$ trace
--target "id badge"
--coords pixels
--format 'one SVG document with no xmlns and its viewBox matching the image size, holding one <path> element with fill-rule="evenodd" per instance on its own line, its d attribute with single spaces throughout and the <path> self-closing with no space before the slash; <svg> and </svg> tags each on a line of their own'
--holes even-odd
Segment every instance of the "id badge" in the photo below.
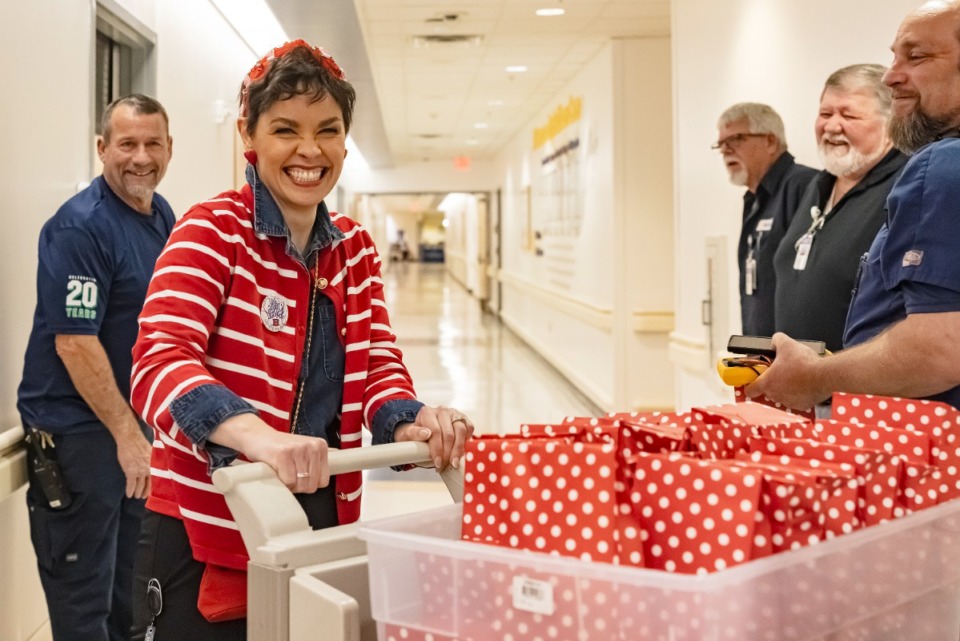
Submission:
<svg viewBox="0 0 960 641">
<path fill-rule="evenodd" d="M 796 256 L 793 266 L 794 270 L 805 270 L 812 245 L 813 239 L 812 234 L 805 234 L 798 240 L 796 247 Z"/>
<path fill-rule="evenodd" d="M 753 295 L 757 284 L 756 278 L 757 266 L 756 260 L 750 256 L 745 263 L 745 291 L 746 295 Z"/>
</svg>

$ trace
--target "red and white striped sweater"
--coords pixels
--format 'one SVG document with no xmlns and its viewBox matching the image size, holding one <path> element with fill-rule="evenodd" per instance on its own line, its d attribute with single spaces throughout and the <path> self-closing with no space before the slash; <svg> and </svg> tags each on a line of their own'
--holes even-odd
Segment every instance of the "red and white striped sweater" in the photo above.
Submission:
<svg viewBox="0 0 960 641">
<path fill-rule="evenodd" d="M 155 437 L 151 463 L 151 492 L 146 505 L 152 510 L 184 521 L 196 560 L 244 570 L 248 559 L 239 531 L 222 497 L 209 479 L 207 455 L 183 434 L 169 412 L 170 402 L 201 385 L 222 384 L 254 406 L 263 420 L 277 430 L 288 432 L 305 342 L 313 274 L 286 253 L 286 239 L 255 233 L 252 192 L 248 185 L 195 206 L 177 223 L 156 265 L 140 320 L 139 336 L 133 351 L 131 402 L 135 410 L 154 428 Z M 368 233 L 355 220 L 333 213 L 330 219 L 346 236 L 318 254 L 319 282 L 328 281 L 324 293 L 333 300 L 346 354 L 341 423 L 341 448 L 360 447 L 362 430 L 385 402 L 395 399 L 415 399 L 412 383 L 395 343 L 383 298 L 379 256 Z M 336 480 L 339 523 L 350 523 L 359 519 L 361 474 L 340 474 Z M 261 305 L 267 296 L 280 297 L 288 303 L 289 319 L 281 331 L 269 331 L 261 320 Z"/>
</svg>

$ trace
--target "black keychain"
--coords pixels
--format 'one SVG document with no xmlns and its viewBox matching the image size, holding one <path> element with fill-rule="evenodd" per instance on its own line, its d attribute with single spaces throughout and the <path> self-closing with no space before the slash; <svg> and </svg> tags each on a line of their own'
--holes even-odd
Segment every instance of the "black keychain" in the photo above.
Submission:
<svg viewBox="0 0 960 641">
<path fill-rule="evenodd" d="M 152 578 L 148 581 L 147 590 L 147 600 L 148 608 L 151 614 L 151 621 L 147 628 L 144 641 L 154 641 L 156 630 L 155 625 L 156 617 L 162 612 L 163 603 L 161 587 L 159 582 L 156 578 Z"/>
</svg>

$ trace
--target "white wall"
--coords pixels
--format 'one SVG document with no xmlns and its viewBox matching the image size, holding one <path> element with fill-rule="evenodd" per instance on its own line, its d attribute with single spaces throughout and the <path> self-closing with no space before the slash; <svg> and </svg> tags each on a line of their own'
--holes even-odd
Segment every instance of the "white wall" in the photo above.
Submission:
<svg viewBox="0 0 960 641">
<path fill-rule="evenodd" d="M 672 243 L 669 81 L 670 58 L 668 38 L 613 40 L 574 78 L 508 146 L 501 158 L 505 168 L 502 201 L 502 319 L 603 409 L 670 406 L 673 395 L 671 381 L 655 368 L 635 367 L 637 362 L 666 362 L 667 333 L 672 327 L 672 265 L 669 259 Z M 539 228 L 542 204 L 536 195 L 544 149 L 534 150 L 531 141 L 534 128 L 543 127 L 558 108 L 569 103 L 572 96 L 582 98 L 582 117 L 556 137 L 562 141 L 579 138 L 579 199 L 582 221 L 579 233 L 567 238 L 533 243 L 545 250 L 540 256 L 527 245 L 528 186 L 534 192 L 531 200 L 533 228 Z"/>
<path fill-rule="evenodd" d="M 5 146 L 0 158 L 0 192 L 4 197 L 4 232 L 0 257 L 0 296 L 9 303 L 0 323 L 0 431 L 20 423 L 14 403 L 34 311 L 37 240 L 41 226 L 76 189 L 77 185 L 94 177 L 92 172 L 95 3 L 88 0 L 20 0 L 5 3 L 0 28 L 0 59 L 4 59 L 4 100 L 0 100 L 0 138 Z M 118 0 L 116 4 L 156 33 L 157 88 L 155 94 L 168 110 L 174 142 L 174 158 L 159 191 L 169 199 L 179 216 L 191 204 L 232 186 L 233 158 L 232 125 L 213 123 L 213 101 L 221 97 L 232 106 L 241 80 L 256 58 L 205 0 Z M 0 640 L 24 641 L 44 622 L 46 612 L 36 576 L 30 574 L 32 552 L 27 535 L 22 491 L 0 504 L 0 541 L 4 541 L 4 554 L 0 555 L 0 576 L 9 587 L 14 577 L 23 583 L 0 601 Z"/>
<path fill-rule="evenodd" d="M 0 431 L 19 422 L 15 408 L 15 397 L 22 371 L 23 356 L 34 312 L 37 241 L 41 225 L 74 192 L 78 183 L 89 179 L 89 150 L 92 138 L 92 54 L 93 18 L 88 2 L 63 2 L 56 0 L 10 3 L 0 24 L 0 58 L 6 61 L 4 72 L 5 99 L 0 101 L 0 122 L 4 151 L 0 156 L 0 191 L 4 196 L 3 218 L 5 227 L 0 254 L 0 296 L 9 303 L 0 321 Z"/>
<path fill-rule="evenodd" d="M 839 3 L 832 0 L 673 0 L 674 85 L 676 205 L 677 328 L 672 337 L 671 353 L 677 365 L 677 406 L 683 407 L 733 398 L 709 365 L 715 357 L 707 354 L 705 329 L 701 324 L 700 302 L 706 291 L 704 240 L 713 235 L 727 238 L 727 323 L 732 333 L 740 330 L 737 290 L 736 248 L 742 205 L 742 190 L 729 185 L 719 156 L 708 148 L 716 139 L 716 119 L 727 106 L 740 101 L 766 102 L 775 108 L 785 121 L 790 150 L 805 164 L 818 167 L 813 130 L 822 84 L 832 71 L 853 63 L 890 63 L 889 48 L 901 19 L 920 3 L 916 0 L 847 0 Z"/>
<path fill-rule="evenodd" d="M 19 423 L 14 403 L 34 307 L 37 240 L 41 225 L 74 190 L 79 182 L 89 179 L 89 146 L 92 139 L 92 51 L 93 19 L 88 2 L 35 1 L 7 3 L 0 25 L 0 59 L 6 61 L 3 76 L 5 100 L 0 100 L 0 136 L 5 150 L 0 156 L 0 192 L 4 197 L 4 231 L 0 256 L 0 297 L 9 302 L 0 319 L 0 432 Z M 46 620 L 46 609 L 30 547 L 24 496 L 22 489 L 0 502 L 0 539 L 3 543 L 0 565 L 3 586 L 0 590 L 0 640 L 22 641 L 32 636 Z"/>
<path fill-rule="evenodd" d="M 444 254 L 447 271 L 468 290 L 476 296 L 479 291 L 479 272 L 477 260 L 479 243 L 478 211 L 477 195 L 457 192 L 449 194 L 439 206 L 446 216 L 448 223 L 445 239 Z"/>
<path fill-rule="evenodd" d="M 614 327 L 615 389 L 616 407 L 630 409 L 671 407 L 674 395 L 673 380 L 665 374 L 669 333 L 674 325 L 673 196 L 672 104 L 667 95 L 671 82 L 669 38 L 622 40 L 614 51 L 615 94 L 614 129 L 617 205 L 616 242 Z"/>
<path fill-rule="evenodd" d="M 242 79 L 259 57 L 249 49 L 207 0 L 154 0 L 157 4 L 157 22 L 158 44 L 157 95 L 169 113 L 174 144 L 174 154 L 167 174 L 159 190 L 170 202 L 178 216 L 186 212 L 189 206 L 233 187 L 236 131 L 237 97 Z M 215 122 L 214 113 L 216 101 L 221 101 L 230 112 L 223 123 Z"/>
</svg>

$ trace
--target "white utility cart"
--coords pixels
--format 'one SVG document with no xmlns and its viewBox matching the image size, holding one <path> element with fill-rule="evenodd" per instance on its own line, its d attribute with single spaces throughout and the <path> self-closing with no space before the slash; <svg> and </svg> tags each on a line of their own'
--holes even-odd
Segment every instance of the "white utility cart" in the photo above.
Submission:
<svg viewBox="0 0 960 641">
<path fill-rule="evenodd" d="M 214 485 L 222 492 L 239 527 L 250 558 L 248 566 L 248 641 L 377 641 L 377 631 L 370 613 L 366 544 L 357 537 L 359 522 L 313 532 L 302 509 L 290 491 L 281 483 L 272 469 L 263 463 L 240 463 L 216 471 L 213 476 Z M 331 450 L 328 457 L 332 474 L 410 464 L 433 468 L 426 443 L 405 442 L 342 450 Z M 441 475 L 455 501 L 462 501 L 462 471 L 449 468 Z"/>
</svg>

